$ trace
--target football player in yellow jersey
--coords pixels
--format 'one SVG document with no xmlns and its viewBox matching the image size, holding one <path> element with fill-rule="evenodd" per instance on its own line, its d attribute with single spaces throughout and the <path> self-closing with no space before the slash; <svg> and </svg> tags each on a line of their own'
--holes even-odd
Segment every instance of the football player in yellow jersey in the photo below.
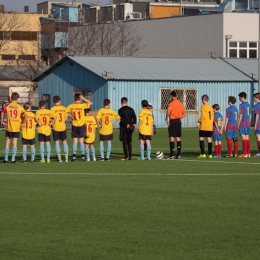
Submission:
<svg viewBox="0 0 260 260">
<path fill-rule="evenodd" d="M 51 130 L 50 126 L 53 124 L 50 121 L 50 115 L 51 113 L 49 109 L 46 109 L 46 101 L 42 99 L 39 103 L 39 105 L 40 109 L 36 112 L 36 116 L 35 119 L 38 124 L 38 139 L 40 143 L 40 149 L 41 163 L 45 163 L 44 154 L 44 144 L 46 144 L 47 158 L 47 163 L 50 163 L 51 145 L 50 147 L 51 135 Z"/>
<path fill-rule="evenodd" d="M 26 163 L 27 159 L 27 145 L 29 144 L 31 148 L 31 161 L 34 162 L 35 156 L 35 130 L 36 126 L 35 115 L 32 111 L 31 113 L 31 104 L 30 102 L 26 102 L 24 105 L 26 121 L 26 123 L 24 127 L 22 127 L 22 147 L 23 145 L 22 152 L 23 158 L 22 163 Z"/>
<path fill-rule="evenodd" d="M 77 146 L 79 140 L 80 145 L 81 155 L 82 161 L 85 161 L 85 153 L 84 138 L 86 133 L 85 124 L 85 114 L 84 110 L 90 108 L 90 105 L 92 105 L 92 102 L 85 98 L 79 93 L 75 93 L 74 96 L 74 103 L 68 106 L 67 108 L 72 118 L 72 130 L 73 146 L 72 153 L 73 153 L 71 162 L 75 162 L 76 158 Z M 82 101 L 84 101 L 87 103 L 82 103 Z"/>
<path fill-rule="evenodd" d="M 3 163 L 8 163 L 8 155 L 9 151 L 10 139 L 14 139 L 13 140 L 12 156 L 11 163 L 16 163 L 15 156 L 16 158 L 17 148 L 17 142 L 20 135 L 20 130 L 21 126 L 24 126 L 25 122 L 25 118 L 24 116 L 25 112 L 24 108 L 20 105 L 18 103 L 19 95 L 17 92 L 13 92 L 11 96 L 11 101 L 9 105 L 2 110 L 1 119 L 1 123 L 6 127 L 6 131 L 5 136 L 6 137 L 5 148 L 4 152 L 5 156 Z M 7 114 L 7 122 L 4 122 L 4 114 Z"/>
<path fill-rule="evenodd" d="M 214 111 L 212 107 L 208 103 L 209 98 L 207 94 L 202 96 L 202 101 L 203 105 L 201 107 L 201 116 L 199 120 L 198 121 L 198 125 L 200 129 L 199 131 L 199 135 L 201 154 L 196 158 L 206 158 L 206 156 L 204 146 L 204 140 L 205 136 L 207 138 L 208 146 L 208 158 L 212 158 L 212 141 L 213 127 L 214 115 Z"/>
<path fill-rule="evenodd" d="M 94 144 L 95 138 L 95 134 L 97 126 L 96 120 L 90 113 L 90 109 L 85 109 L 86 114 L 85 117 L 86 136 L 86 137 L 84 140 L 86 150 L 86 161 L 90 161 L 89 146 L 90 146 L 92 154 L 92 157 L 93 161 L 96 161 L 95 151 Z"/>
<path fill-rule="evenodd" d="M 113 125 L 119 121 L 120 117 L 114 110 L 110 109 L 110 103 L 111 103 L 109 99 L 105 99 L 104 102 L 104 108 L 101 108 L 98 113 L 96 117 L 97 119 L 97 123 L 100 129 L 100 152 L 101 156 L 100 161 L 108 161 L 110 160 L 110 156 L 112 145 L 111 141 L 113 140 Z M 107 148 L 106 159 L 104 156 L 104 141 L 107 141 Z"/>
<path fill-rule="evenodd" d="M 144 160 L 144 142 L 146 142 L 147 146 L 147 159 L 150 160 L 151 160 L 151 143 L 153 132 L 153 125 L 154 121 L 152 113 L 148 108 L 148 104 L 149 105 L 147 100 L 142 100 L 141 105 L 142 105 L 142 109 L 140 112 L 138 117 L 139 121 L 138 125 L 137 130 L 139 130 L 140 150 L 141 158 L 140 156 L 139 160 Z"/>
<path fill-rule="evenodd" d="M 68 146 L 67 141 L 66 124 L 68 113 L 68 109 L 61 105 L 61 98 L 58 96 L 54 96 L 53 99 L 54 105 L 51 109 L 51 116 L 53 127 L 52 134 L 53 132 L 53 139 L 55 143 L 55 149 L 57 156 L 57 158 L 58 162 L 62 162 L 61 155 L 60 143 L 58 142 L 61 140 L 63 144 L 63 148 L 65 156 L 65 162 L 68 162 Z"/>
</svg>

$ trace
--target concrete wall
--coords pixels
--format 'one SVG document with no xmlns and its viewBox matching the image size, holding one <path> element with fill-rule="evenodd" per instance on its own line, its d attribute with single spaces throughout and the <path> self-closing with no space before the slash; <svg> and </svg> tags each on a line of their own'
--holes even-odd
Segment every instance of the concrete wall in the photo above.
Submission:
<svg viewBox="0 0 260 260">
<path fill-rule="evenodd" d="M 202 58 L 211 57 L 211 52 L 213 57 L 223 57 L 223 14 L 215 14 L 213 15 L 202 15 L 186 17 L 182 17 L 137 21 L 132 22 L 137 28 L 137 33 L 143 37 L 142 43 L 145 45 L 137 54 L 138 57 L 168 57 L 191 58 Z"/>
</svg>

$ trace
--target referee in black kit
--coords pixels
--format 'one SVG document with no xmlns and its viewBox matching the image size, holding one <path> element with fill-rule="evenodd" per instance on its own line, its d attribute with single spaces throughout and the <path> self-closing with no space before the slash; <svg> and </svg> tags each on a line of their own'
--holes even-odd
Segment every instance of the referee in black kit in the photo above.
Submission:
<svg viewBox="0 0 260 260">
<path fill-rule="evenodd" d="M 118 110 L 118 114 L 120 117 L 120 141 L 122 142 L 123 146 L 124 154 L 124 158 L 120 159 L 123 161 L 130 160 L 132 160 L 132 134 L 134 130 L 136 123 L 136 116 L 135 112 L 132 108 L 128 106 L 128 101 L 126 97 L 122 97 L 121 99 L 121 103 L 122 107 Z"/>
</svg>

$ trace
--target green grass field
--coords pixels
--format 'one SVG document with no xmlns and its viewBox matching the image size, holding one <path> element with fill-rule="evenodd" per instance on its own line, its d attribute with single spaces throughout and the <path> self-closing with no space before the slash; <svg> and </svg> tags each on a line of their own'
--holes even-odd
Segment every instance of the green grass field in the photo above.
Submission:
<svg viewBox="0 0 260 260">
<path fill-rule="evenodd" d="M 18 148 L 17 164 L 0 164 L 0 259 L 139 259 L 199 259 L 235 259 L 259 259 L 260 251 L 260 206 L 260 158 L 243 158 L 197 159 L 199 152 L 198 129 L 183 129 L 182 156 L 181 160 L 121 161 L 122 153 L 121 144 L 118 140 L 118 130 L 115 130 L 110 162 L 94 162 L 56 163 L 54 149 L 51 164 L 31 163 L 21 164 L 21 147 Z M 152 141 L 153 159 L 155 152 L 161 150 L 168 156 L 168 141 L 166 129 L 159 129 Z M 133 136 L 134 158 L 139 156 L 137 132 Z M 255 137 L 251 135 L 251 155 L 257 153 Z M 1 155 L 3 160 L 4 131 L 0 131 L 0 138 L 2 144 Z M 226 142 L 223 140 L 223 154 L 226 154 Z M 96 141 L 96 153 L 99 154 L 98 143 Z"/>
</svg>

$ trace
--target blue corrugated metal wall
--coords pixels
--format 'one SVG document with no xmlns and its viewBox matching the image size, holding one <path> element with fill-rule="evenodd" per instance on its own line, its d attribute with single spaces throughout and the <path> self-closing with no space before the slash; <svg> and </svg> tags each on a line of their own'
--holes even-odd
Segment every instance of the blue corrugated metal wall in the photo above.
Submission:
<svg viewBox="0 0 260 260">
<path fill-rule="evenodd" d="M 69 60 L 64 62 L 59 66 L 53 69 L 51 73 L 47 75 L 39 81 L 38 90 L 39 101 L 42 99 L 42 94 L 51 94 L 51 100 L 54 95 L 58 95 L 61 97 L 63 106 L 67 106 L 73 102 L 73 88 L 79 89 L 84 88 L 88 88 L 92 90 L 92 100 L 93 104 L 92 109 L 96 110 L 103 106 L 103 101 L 107 96 L 107 85 L 108 85 L 106 80 L 87 70 L 81 66 Z M 53 102 L 51 102 L 51 106 L 54 106 Z"/>
<path fill-rule="evenodd" d="M 138 115 L 141 108 L 141 100 L 146 99 L 152 104 L 154 109 L 153 112 L 157 126 L 165 126 L 165 111 L 160 110 L 160 88 L 187 89 L 198 89 L 198 108 L 202 105 L 200 97 L 205 94 L 209 95 L 210 101 L 208 102 L 212 105 L 216 103 L 220 104 L 220 111 L 224 117 L 225 115 L 225 111 L 228 106 L 227 101 L 228 96 L 235 96 L 237 100 L 236 106 L 239 107 L 238 94 L 243 91 L 247 93 L 249 102 L 253 107 L 253 93 L 258 91 L 258 83 L 244 82 L 148 82 L 134 81 L 136 82 L 128 81 L 109 81 L 108 96 L 112 102 L 111 107 L 117 111 L 120 107 L 120 103 L 121 97 L 126 96 L 129 101 L 129 106 L 133 107 Z M 198 113 L 188 113 L 186 117 L 181 121 L 184 127 L 195 127 L 200 114 L 200 110 Z"/>
<path fill-rule="evenodd" d="M 92 100 L 93 104 L 92 109 L 97 110 L 103 107 L 103 100 L 108 97 L 111 101 L 111 108 L 117 111 L 121 106 L 120 101 L 122 96 L 126 96 L 129 101 L 129 105 L 135 109 L 137 116 L 141 108 L 141 100 L 146 99 L 154 106 L 154 114 L 156 125 L 162 127 L 166 127 L 165 122 L 165 111 L 160 110 L 160 88 L 185 89 L 198 89 L 198 109 L 201 105 L 200 97 L 204 94 L 208 94 L 210 99 L 210 104 L 218 103 L 221 107 L 220 111 L 225 117 L 225 111 L 228 106 L 227 101 L 227 97 L 231 95 L 237 97 L 237 108 L 239 105 L 238 94 L 244 90 L 249 96 L 248 102 L 253 106 L 253 101 L 252 94 L 258 90 L 258 83 L 254 82 L 160 82 L 138 81 L 120 81 L 106 80 L 70 60 L 65 60 L 61 65 L 55 68 L 48 74 L 39 81 L 39 100 L 41 100 L 43 94 L 51 94 L 51 100 L 54 95 L 61 95 L 62 104 L 66 106 L 73 102 L 73 88 L 90 88 L 92 91 Z M 182 121 L 184 127 L 195 127 L 199 116 L 199 110 L 198 113 L 193 112 L 188 114 Z M 54 106 L 52 101 L 51 106 Z"/>
</svg>

